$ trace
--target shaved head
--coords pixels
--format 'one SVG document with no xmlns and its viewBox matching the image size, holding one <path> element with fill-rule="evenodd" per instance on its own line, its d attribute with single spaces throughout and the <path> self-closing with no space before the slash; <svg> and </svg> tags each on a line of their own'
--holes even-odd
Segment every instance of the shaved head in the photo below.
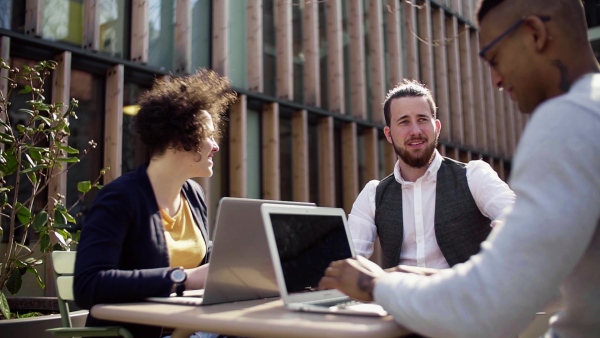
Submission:
<svg viewBox="0 0 600 338">
<path fill-rule="evenodd" d="M 482 0 L 479 4 L 476 15 L 479 26 L 485 18 L 492 17 L 499 22 L 513 22 L 525 16 L 532 15 L 546 15 L 551 17 L 552 22 L 561 28 L 561 32 L 572 42 L 588 44 L 587 35 L 587 27 L 583 5 L 581 0 Z"/>
</svg>

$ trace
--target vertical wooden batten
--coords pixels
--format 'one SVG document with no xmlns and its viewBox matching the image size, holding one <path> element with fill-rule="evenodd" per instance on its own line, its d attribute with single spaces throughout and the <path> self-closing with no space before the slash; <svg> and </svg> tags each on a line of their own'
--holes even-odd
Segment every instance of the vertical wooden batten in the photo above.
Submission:
<svg viewBox="0 0 600 338">
<path fill-rule="evenodd" d="M 0 36 L 0 56 L 6 63 L 10 65 L 10 38 L 6 36 Z M 8 91 L 8 82 L 7 78 L 9 74 L 9 69 L 0 69 L 0 91 L 6 95 Z M 0 118 L 1 118 L 4 122 L 6 118 L 3 114 Z M 2 128 L 0 131 L 5 131 Z"/>
<path fill-rule="evenodd" d="M 498 154 L 498 142 L 496 130 L 496 117 L 494 108 L 495 106 L 495 88 L 492 82 L 491 77 L 491 73 L 489 67 L 486 63 L 482 72 L 483 76 L 483 80 L 484 88 L 486 125 L 487 135 L 487 150 L 493 154 Z"/>
<path fill-rule="evenodd" d="M 432 23 L 431 0 L 427 0 L 420 8 L 418 12 L 418 32 L 419 36 L 422 40 L 419 44 L 420 75 L 420 80 L 426 84 L 431 89 L 435 88 L 434 71 L 433 46 L 432 45 Z"/>
<path fill-rule="evenodd" d="M 334 130 L 333 117 L 329 116 L 330 117 L 323 117 L 318 119 L 318 152 L 319 168 L 318 172 L 319 178 L 319 206 L 334 207 L 336 206 L 335 188 L 334 141 Z"/>
<path fill-rule="evenodd" d="M 504 95 L 502 91 L 497 90 L 495 93 L 495 104 L 494 108 L 496 120 L 495 130 L 497 134 L 498 146 L 498 154 L 503 155 L 507 155 L 506 138 L 506 129 L 505 131 L 506 120 L 504 110 Z"/>
<path fill-rule="evenodd" d="M 212 69 L 224 76 L 229 76 L 229 69 L 227 53 L 228 52 L 229 16 L 228 10 L 229 4 L 229 0 L 212 1 L 212 48 Z"/>
<path fill-rule="evenodd" d="M 264 199 L 278 200 L 281 199 L 280 184 L 280 155 L 279 110 L 279 103 L 268 103 L 263 106 L 262 123 L 262 171 L 263 175 L 262 179 L 263 195 Z"/>
<path fill-rule="evenodd" d="M 192 70 L 192 36 L 191 32 L 192 22 L 191 0 L 176 0 L 175 36 L 174 65 L 173 65 L 176 74 L 189 74 Z"/>
<path fill-rule="evenodd" d="M 246 34 L 247 38 L 247 53 L 248 75 L 248 90 L 256 92 L 264 92 L 263 49 L 263 0 L 247 0 L 247 30 Z"/>
<path fill-rule="evenodd" d="M 407 1 L 402 2 L 403 7 L 404 21 L 403 30 L 404 40 L 406 51 L 406 76 L 411 79 L 420 79 L 419 72 L 418 53 L 417 30 L 417 17 L 415 5 L 411 2 Z"/>
<path fill-rule="evenodd" d="M 468 25 L 461 25 L 461 32 L 458 39 L 459 45 L 460 75 L 462 88 L 462 107 L 463 123 L 464 143 L 462 143 L 472 149 L 475 145 L 475 126 L 473 94 L 473 81 L 471 51 L 470 30 Z"/>
<path fill-rule="evenodd" d="M 299 110 L 292 113 L 292 195 L 294 201 L 309 201 L 310 197 L 309 188 L 309 153 L 308 146 L 309 142 L 308 135 L 308 114 L 306 110 Z"/>
<path fill-rule="evenodd" d="M 247 197 L 247 99 L 246 95 L 240 95 L 237 102 L 230 108 L 229 127 L 230 134 L 229 138 L 230 186 L 230 196 L 235 197 Z"/>
<path fill-rule="evenodd" d="M 357 142 L 357 128 L 355 122 L 347 122 L 342 125 L 342 144 L 344 145 L 342 148 L 342 171 L 343 193 L 343 207 L 347 213 L 350 213 L 353 204 L 359 192 L 358 183 L 358 165 Z"/>
<path fill-rule="evenodd" d="M 303 31 L 302 37 L 303 41 L 304 65 L 304 96 L 306 105 L 310 106 L 321 107 L 321 101 L 320 65 L 319 44 L 319 21 L 318 2 L 310 0 L 304 0 L 304 7 L 302 27 Z"/>
<path fill-rule="evenodd" d="M 386 90 L 385 81 L 385 63 L 384 56 L 382 4 L 380 0 L 371 0 L 369 11 L 369 45 L 370 71 L 371 79 L 370 83 L 371 93 L 371 108 L 372 120 L 377 123 L 384 123 L 383 115 L 381 113 Z"/>
<path fill-rule="evenodd" d="M 57 62 L 57 66 L 52 73 L 52 102 L 63 102 L 65 105 L 60 109 L 63 113 L 67 111 L 70 100 L 71 74 L 71 64 L 72 56 L 71 52 L 66 51 L 54 57 Z M 60 168 L 54 168 L 48 186 L 48 203 L 53 207 L 54 199 L 60 200 L 59 195 L 65 196 L 63 202 L 67 201 L 67 173 L 66 169 L 67 165 L 66 163 Z M 53 271 L 50 264 L 46 264 L 45 271 L 45 278 L 46 287 L 44 292 L 45 296 L 56 296 L 55 281 Z M 65 137 L 62 142 L 63 146 L 68 146 L 68 137 Z"/>
<path fill-rule="evenodd" d="M 99 43 L 100 35 L 99 37 L 100 28 L 99 15 L 98 4 L 98 0 L 88 0 L 83 2 L 83 25 L 82 44 L 82 48 L 86 50 L 99 51 Z"/>
<path fill-rule="evenodd" d="M 395 164 L 397 161 L 397 156 L 394 149 L 393 145 L 386 140 L 384 143 L 384 172 L 386 175 L 393 172 Z"/>
<path fill-rule="evenodd" d="M 387 0 L 386 25 L 386 35 L 388 48 L 387 57 L 389 64 L 389 87 L 392 88 L 396 86 L 402 80 L 403 76 L 402 61 L 401 32 L 400 27 L 401 23 L 400 8 L 399 2 L 396 0 Z M 382 115 L 378 118 L 383 121 L 384 119 Z"/>
<path fill-rule="evenodd" d="M 436 77 L 434 95 L 438 109 L 437 117 L 441 122 L 442 127 L 439 140 L 447 142 L 450 140 L 451 130 L 450 106 L 448 65 L 446 45 L 446 17 L 444 8 L 438 8 L 434 10 L 432 21 L 433 25 L 433 36 L 436 46 L 433 50 L 434 56 Z"/>
<path fill-rule="evenodd" d="M 105 115 L 104 159 L 104 167 L 111 167 L 104 177 L 104 184 L 107 184 L 121 175 L 122 165 L 122 140 L 123 120 L 122 105 L 123 107 L 124 71 L 124 65 L 116 65 L 108 69 L 106 82 Z"/>
<path fill-rule="evenodd" d="M 350 47 L 350 79 L 351 111 L 353 116 L 364 119 L 366 117 L 367 103 L 366 73 L 365 46 L 364 40 L 365 36 L 363 23 L 364 21 L 363 0 L 351 0 L 348 2 L 349 8 L 349 15 L 348 26 L 350 39 L 349 43 Z"/>
<path fill-rule="evenodd" d="M 149 38 L 149 29 L 148 25 L 149 9 L 149 0 L 132 0 L 131 11 L 132 9 L 131 28 L 131 51 L 130 53 L 132 61 L 142 63 L 144 64 L 148 62 Z"/>
<path fill-rule="evenodd" d="M 329 105 L 328 109 L 334 113 L 345 114 L 344 91 L 344 81 L 342 35 L 342 27 L 341 4 L 340 0 L 328 0 L 326 3 L 326 19 L 327 27 L 326 31 L 328 46 L 327 56 L 328 70 L 328 99 Z"/>
<path fill-rule="evenodd" d="M 460 67 L 459 42 L 457 17 L 453 16 L 446 19 L 446 31 L 448 38 L 447 50 L 448 62 L 449 91 L 450 95 L 450 116 L 451 128 L 450 133 L 452 142 L 458 144 L 464 144 L 463 119 L 463 112 L 461 74 Z"/>
<path fill-rule="evenodd" d="M 364 159 L 365 167 L 364 178 L 363 182 L 359 182 L 361 187 L 365 185 L 368 181 L 380 178 L 379 171 L 379 162 L 378 139 L 379 129 L 374 127 L 364 129 L 363 133 L 364 145 Z"/>
<path fill-rule="evenodd" d="M 506 127 L 507 139 L 507 157 L 509 158 L 513 156 L 514 148 L 515 150 L 516 135 L 515 120 L 514 107 L 509 95 L 505 95 L 505 106 L 506 124 L 505 129 Z"/>
<path fill-rule="evenodd" d="M 43 22 L 44 4 L 45 0 L 26 0 L 25 25 L 24 29 L 26 35 L 38 36 L 42 36 Z"/>
<path fill-rule="evenodd" d="M 293 46 L 292 23 L 292 10 L 291 1 L 278 0 L 280 1 L 275 1 L 277 14 L 275 17 L 277 62 L 276 63 L 277 81 L 276 90 L 276 94 L 278 98 L 289 100 L 294 100 L 294 95 L 293 81 L 294 77 L 293 72 Z"/>
<path fill-rule="evenodd" d="M 487 126 L 485 100 L 484 96 L 485 92 L 484 78 L 483 74 L 484 68 L 483 62 L 478 55 L 480 48 L 478 37 L 478 34 L 475 30 L 470 32 L 471 51 L 473 78 L 473 95 L 474 109 L 475 131 L 475 148 L 480 149 L 488 150 Z"/>
</svg>

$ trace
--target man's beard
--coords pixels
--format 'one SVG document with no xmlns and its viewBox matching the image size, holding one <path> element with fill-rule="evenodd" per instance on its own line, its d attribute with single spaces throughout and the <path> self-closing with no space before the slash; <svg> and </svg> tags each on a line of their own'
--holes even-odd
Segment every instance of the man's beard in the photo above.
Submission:
<svg viewBox="0 0 600 338">
<path fill-rule="evenodd" d="M 438 142 L 438 138 L 437 135 L 433 143 L 427 145 L 423 152 L 421 156 L 416 157 L 412 155 L 407 148 L 402 148 L 398 147 L 392 137 L 392 143 L 394 147 L 396 153 L 404 163 L 411 167 L 416 168 L 421 168 L 429 165 L 433 157 L 434 151 L 436 149 Z M 421 138 L 417 140 L 423 140 Z M 414 141 L 415 139 L 409 140 Z"/>
</svg>

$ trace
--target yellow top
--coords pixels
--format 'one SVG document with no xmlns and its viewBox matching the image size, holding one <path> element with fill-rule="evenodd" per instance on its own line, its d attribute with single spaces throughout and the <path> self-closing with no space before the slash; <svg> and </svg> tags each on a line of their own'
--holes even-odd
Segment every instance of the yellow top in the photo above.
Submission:
<svg viewBox="0 0 600 338">
<path fill-rule="evenodd" d="M 181 196 L 182 204 L 175 216 L 171 217 L 162 209 L 160 211 L 165 230 L 165 236 L 170 259 L 170 268 L 182 266 L 185 268 L 193 268 L 198 266 L 201 262 L 206 254 L 206 245 L 200 229 L 196 225 L 188 203 L 182 194 Z"/>
</svg>

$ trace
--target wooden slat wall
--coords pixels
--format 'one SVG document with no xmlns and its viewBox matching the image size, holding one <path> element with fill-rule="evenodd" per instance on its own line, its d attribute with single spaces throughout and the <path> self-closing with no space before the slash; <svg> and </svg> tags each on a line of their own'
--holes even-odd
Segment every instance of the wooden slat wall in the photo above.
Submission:
<svg viewBox="0 0 600 338">
<path fill-rule="evenodd" d="M 277 200 L 281 199 L 280 184 L 280 151 L 279 114 L 279 103 L 268 103 L 263 106 L 262 123 L 262 176 L 263 198 L 266 199 Z"/>
<path fill-rule="evenodd" d="M 352 115 L 358 118 L 365 118 L 367 107 L 367 88 L 365 68 L 366 67 L 364 39 L 365 36 L 363 23 L 364 21 L 363 0 L 350 0 L 348 4 L 349 6 L 349 14 L 348 23 L 350 39 L 349 43 L 350 47 L 350 74 L 351 84 L 350 82 L 351 107 Z"/>
<path fill-rule="evenodd" d="M 384 54 L 383 31 L 382 4 L 380 0 L 371 0 L 369 10 L 369 49 L 371 86 L 371 107 L 372 121 L 384 124 L 383 114 L 379 113 L 382 109 L 386 89 L 385 82 L 385 67 Z"/>
<path fill-rule="evenodd" d="M 308 115 L 306 109 L 293 112 L 292 117 L 292 193 L 294 201 L 309 201 L 310 197 L 309 186 L 309 154 L 308 147 L 309 143 L 308 134 Z"/>
<path fill-rule="evenodd" d="M 35 36 L 41 36 L 42 32 L 44 7 L 44 0 L 26 0 L 25 26 L 25 34 Z"/>
<path fill-rule="evenodd" d="M 505 121 L 503 92 L 496 89 L 495 94 L 495 110 L 496 123 L 494 127 L 497 134 L 498 146 L 498 154 L 502 155 L 506 155 L 506 132 L 504 126 L 506 125 Z"/>
<path fill-rule="evenodd" d="M 418 11 L 418 34 L 421 39 L 419 42 L 419 46 L 420 80 L 426 84 L 431 90 L 435 89 L 434 68 L 434 61 L 432 41 L 432 24 L 431 1 L 427 0 Z"/>
<path fill-rule="evenodd" d="M 410 2 L 406 1 L 402 2 L 403 8 L 404 23 L 403 28 L 404 41 L 406 48 L 406 76 L 411 79 L 419 79 L 418 48 L 417 35 L 417 22 L 416 7 Z"/>
<path fill-rule="evenodd" d="M 334 207 L 336 206 L 335 190 L 334 151 L 334 132 L 333 117 L 323 117 L 318 119 L 318 141 L 319 179 L 319 206 Z"/>
<path fill-rule="evenodd" d="M 131 60 L 135 62 L 146 63 L 148 62 L 149 34 L 148 19 L 149 13 L 149 1 L 145 0 L 132 0 L 131 11 L 132 9 L 131 30 L 131 50 L 130 52 Z"/>
<path fill-rule="evenodd" d="M 288 1 L 275 1 L 277 14 L 275 17 L 276 35 L 276 41 L 277 59 L 276 63 L 277 79 L 276 94 L 278 98 L 289 100 L 293 100 L 294 93 L 293 84 L 294 77 L 293 72 L 292 17 L 292 7 Z"/>
<path fill-rule="evenodd" d="M 304 7 L 302 27 L 303 31 L 303 49 L 305 61 L 304 66 L 304 92 L 305 104 L 309 106 L 321 106 L 321 95 L 319 42 L 319 21 L 318 2 L 310 0 L 304 0 Z"/>
<path fill-rule="evenodd" d="M 343 207 L 347 213 L 350 213 L 353 204 L 359 192 L 358 181 L 358 175 L 357 171 L 358 165 L 357 142 L 357 130 L 355 122 L 347 122 L 342 125 L 342 141 L 341 141 L 344 146 L 342 148 L 342 161 L 343 201 Z"/>
<path fill-rule="evenodd" d="M 440 140 L 446 142 L 450 141 L 450 132 L 451 128 L 450 109 L 449 84 L 447 50 L 445 45 L 446 41 L 446 17 L 444 8 L 434 9 L 432 20 L 433 26 L 433 38 L 436 42 L 436 46 L 433 50 L 434 54 L 436 79 L 435 82 L 434 95 L 438 109 L 438 118 L 441 122 L 442 127 L 441 129 Z"/>
<path fill-rule="evenodd" d="M 386 34 L 388 49 L 387 61 L 389 62 L 389 76 L 390 80 L 389 87 L 392 88 L 396 86 L 403 78 L 402 60 L 401 33 L 400 27 L 401 23 L 400 8 L 398 0 L 387 0 L 387 6 L 388 10 L 386 13 Z M 381 116 L 379 118 L 382 122 L 385 118 Z"/>
<path fill-rule="evenodd" d="M 488 149 L 487 136 L 487 123 L 486 119 L 487 115 L 485 105 L 485 100 L 484 96 L 485 90 L 483 71 L 484 71 L 484 66 L 483 61 L 479 58 L 478 53 L 480 49 L 478 34 L 476 31 L 471 31 L 470 34 L 471 50 L 473 85 L 474 115 L 475 123 L 475 149 Z"/>
<path fill-rule="evenodd" d="M 393 147 L 393 145 L 386 140 L 385 142 L 384 140 L 384 171 L 385 175 L 392 173 L 394 169 L 395 164 L 397 160 L 397 156 Z"/>
<path fill-rule="evenodd" d="M 6 63 L 10 65 L 10 38 L 6 36 L 0 36 L 0 56 Z M 0 69 L 0 91 L 6 95 L 8 88 L 8 80 L 5 78 L 9 76 L 9 71 L 6 69 Z M 2 115 L 4 116 L 0 116 L 1 120 L 5 120 L 6 116 Z"/>
<path fill-rule="evenodd" d="M 341 4 L 340 0 L 329 0 L 326 4 L 326 14 L 327 32 L 328 52 L 327 56 L 328 64 L 328 96 L 329 105 L 328 109 L 333 112 L 343 114 L 345 113 L 344 92 L 343 50 L 342 41 L 342 27 Z"/>
<path fill-rule="evenodd" d="M 192 70 L 192 36 L 191 32 L 192 22 L 191 5 L 190 0 L 177 0 L 176 5 L 175 32 L 174 67 L 176 74 L 189 74 Z"/>
<path fill-rule="evenodd" d="M 99 36 L 100 26 L 99 19 L 98 0 L 86 0 L 83 4 L 84 9 L 83 12 L 83 22 L 82 47 L 84 49 L 98 51 L 99 49 Z"/>
<path fill-rule="evenodd" d="M 512 157 L 515 148 L 516 134 L 514 108 L 513 104 L 508 95 L 504 95 L 505 99 L 505 107 L 506 123 L 507 145 L 507 156 Z"/>
<path fill-rule="evenodd" d="M 483 75 L 483 79 L 485 94 L 485 108 L 487 136 L 488 141 L 488 145 L 486 149 L 490 152 L 494 154 L 498 154 L 498 139 L 496 129 L 495 98 L 496 97 L 495 93 L 496 89 L 491 80 L 491 75 L 489 67 L 484 63 Z"/>
<path fill-rule="evenodd" d="M 228 9 L 229 5 L 229 0 L 212 1 L 212 20 L 213 18 L 212 25 L 213 30 L 212 33 L 212 69 L 224 76 L 228 76 L 229 74 L 227 53 L 228 49 L 228 37 L 229 31 L 228 27 L 229 19 Z"/>
<path fill-rule="evenodd" d="M 250 91 L 263 92 L 264 88 L 264 82 L 263 57 L 264 53 L 263 48 L 263 0 L 247 0 L 247 30 L 246 34 L 247 38 L 247 48 L 248 88 Z"/>
<path fill-rule="evenodd" d="M 105 116 L 104 162 L 104 166 L 110 167 L 110 169 L 103 178 L 105 185 L 121 175 L 122 165 L 122 140 L 123 120 L 122 105 L 123 107 L 124 71 L 124 65 L 116 65 L 108 69 L 106 81 Z"/>
<path fill-rule="evenodd" d="M 229 129 L 230 133 L 229 140 L 229 161 L 230 197 L 247 197 L 247 99 L 246 95 L 239 95 L 238 100 L 230 109 L 229 124 Z"/>
<path fill-rule="evenodd" d="M 375 179 L 380 179 L 379 166 L 378 137 L 380 130 L 377 128 L 366 128 L 363 132 L 362 136 L 364 141 L 364 163 L 365 167 L 364 178 L 360 185 L 361 189 L 368 181 Z"/>
<path fill-rule="evenodd" d="M 459 45 L 461 78 L 462 90 L 463 122 L 464 144 L 465 145 L 471 148 L 475 146 L 475 126 L 473 94 L 473 83 L 472 70 L 471 47 L 469 28 L 465 25 L 461 25 L 460 30 Z"/>
<path fill-rule="evenodd" d="M 446 32 L 448 40 L 447 47 L 449 88 L 450 98 L 450 128 L 451 142 L 459 144 L 464 144 L 463 119 L 462 115 L 463 109 L 461 90 L 461 78 L 459 54 L 458 28 L 457 17 L 453 16 L 446 19 Z"/>
</svg>

